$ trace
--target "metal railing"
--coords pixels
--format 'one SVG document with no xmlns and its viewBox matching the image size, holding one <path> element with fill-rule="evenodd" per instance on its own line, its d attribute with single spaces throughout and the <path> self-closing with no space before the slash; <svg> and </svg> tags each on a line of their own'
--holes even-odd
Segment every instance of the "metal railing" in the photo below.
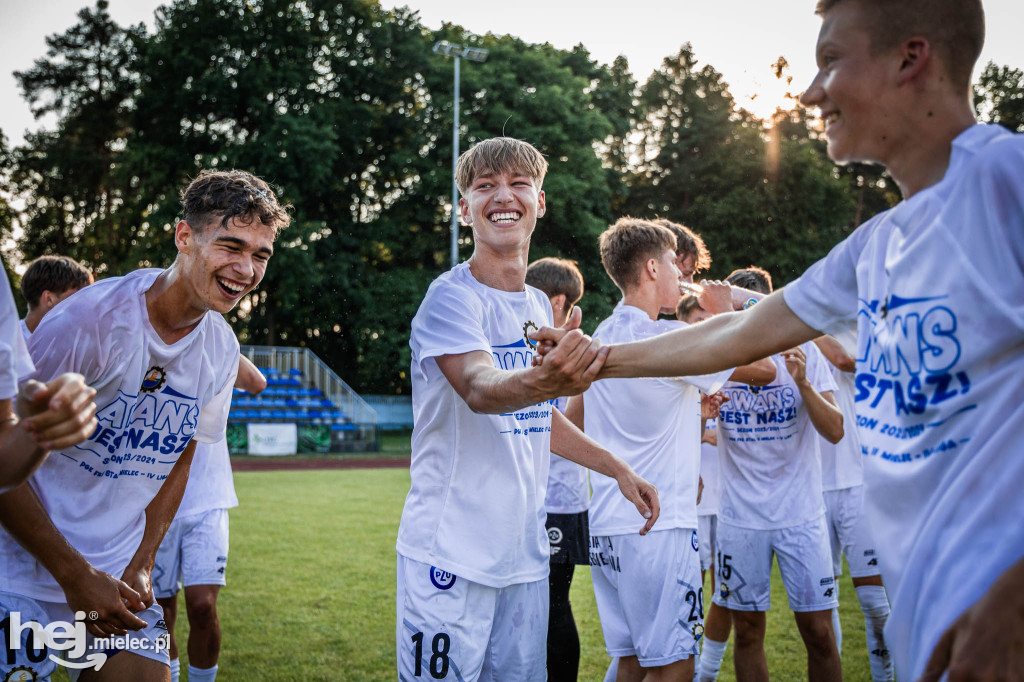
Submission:
<svg viewBox="0 0 1024 682">
<path fill-rule="evenodd" d="M 293 347 L 259 346 L 242 345 L 240 352 L 260 368 L 276 368 L 284 378 L 288 378 L 290 369 L 299 369 L 302 373 L 302 381 L 317 388 L 337 407 L 341 408 L 352 423 L 359 425 L 368 425 L 375 428 L 378 420 L 377 413 L 366 401 L 319 358 L 307 348 Z"/>
</svg>

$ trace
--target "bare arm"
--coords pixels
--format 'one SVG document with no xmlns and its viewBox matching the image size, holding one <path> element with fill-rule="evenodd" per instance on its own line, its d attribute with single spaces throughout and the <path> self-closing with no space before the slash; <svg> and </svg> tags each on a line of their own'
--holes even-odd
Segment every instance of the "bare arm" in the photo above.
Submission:
<svg viewBox="0 0 1024 682">
<path fill-rule="evenodd" d="M 647 521 L 639 534 L 644 535 L 652 528 L 660 513 L 660 505 L 655 487 L 637 475 L 627 463 L 602 447 L 577 428 L 562 414 L 554 409 L 552 418 L 551 451 L 578 464 L 616 480 L 623 495 L 636 505 L 638 511 Z"/>
<path fill-rule="evenodd" d="M 61 375 L 44 385 L 34 381 L 26 382 L 19 394 L 17 408 L 23 419 L 19 422 L 10 399 L 0 401 L 0 489 L 16 485 L 27 478 L 45 458 L 49 450 L 69 447 L 88 438 L 96 427 L 94 398 L 95 390 L 85 385 L 82 375 L 69 373 Z"/>
<path fill-rule="evenodd" d="M 186 487 L 190 468 L 196 447 L 196 441 L 192 440 L 181 454 L 155 496 L 146 507 L 144 534 L 139 546 L 122 575 L 122 580 L 137 592 L 147 607 L 152 605 L 154 599 L 151 582 L 151 575 L 157 551 L 178 509 Z"/>
<path fill-rule="evenodd" d="M 741 383 L 754 386 L 764 386 L 769 384 L 776 379 L 777 372 L 776 367 L 770 358 L 764 358 L 738 368 L 730 375 L 730 380 Z"/>
<path fill-rule="evenodd" d="M 240 388 L 253 395 L 258 394 L 267 388 L 267 379 L 252 362 L 245 355 L 240 355 L 239 366 L 234 386 Z"/>
<path fill-rule="evenodd" d="M 836 402 L 832 391 L 826 391 L 819 393 L 810 383 L 806 375 L 806 357 L 802 349 L 797 347 L 783 353 L 788 370 L 795 382 L 801 395 L 803 404 L 814 427 L 822 437 L 834 444 L 839 442 L 844 434 L 843 415 Z"/>
<path fill-rule="evenodd" d="M 598 378 L 645 376 L 655 377 L 706 374 L 744 365 L 795 346 L 817 337 L 820 333 L 807 325 L 788 308 L 780 292 L 776 292 L 748 310 L 718 315 L 699 324 L 641 341 L 612 346 Z M 543 328 L 533 338 L 557 341 L 563 336 L 550 328 Z"/>
<path fill-rule="evenodd" d="M 596 377 L 608 352 L 600 343 L 583 334 L 577 328 L 581 314 L 576 307 L 567 325 L 572 325 L 571 330 L 560 328 L 560 343 L 544 359 L 543 364 L 515 371 L 506 371 L 495 368 L 491 355 L 483 350 L 454 355 L 436 357 L 438 367 L 455 390 L 473 411 L 480 413 L 501 414 L 562 396 L 575 395 L 584 391 Z"/>
<path fill-rule="evenodd" d="M 582 432 L 584 431 L 584 417 L 585 413 L 584 409 L 585 405 L 582 395 L 578 395 L 570 398 L 567 405 L 565 413 L 566 418 L 578 429 Z"/>
<path fill-rule="evenodd" d="M 72 611 L 96 612 L 98 618 L 87 621 L 87 628 L 92 634 L 102 637 L 114 634 L 124 634 L 127 629 L 136 630 L 147 624 L 131 612 L 128 606 L 140 611 L 145 608 L 138 593 L 121 581 L 92 567 L 86 559 L 70 545 L 53 524 L 35 493 L 26 482 L 0 496 L 0 522 L 16 541 L 39 561 L 55 579 L 63 590 Z"/>
<path fill-rule="evenodd" d="M 828 361 L 837 368 L 842 371 L 851 373 L 855 371 L 856 365 L 855 360 L 836 339 L 831 336 L 823 335 L 813 340 L 818 348 Z"/>
</svg>

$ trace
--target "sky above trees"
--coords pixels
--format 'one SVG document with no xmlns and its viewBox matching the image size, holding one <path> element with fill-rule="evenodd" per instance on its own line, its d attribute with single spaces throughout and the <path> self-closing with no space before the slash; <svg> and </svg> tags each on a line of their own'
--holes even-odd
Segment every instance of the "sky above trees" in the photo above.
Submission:
<svg viewBox="0 0 1024 682">
<path fill-rule="evenodd" d="M 772 77 L 771 66 L 780 55 L 789 62 L 795 90 L 802 89 L 814 74 L 813 47 L 820 20 L 812 14 L 813 0 L 697 2 L 693 0 L 636 0 L 625 6 L 616 0 L 596 0 L 585 4 L 574 0 L 524 0 L 497 12 L 496 5 L 450 0 L 382 0 L 383 7 L 408 6 L 419 13 L 423 24 L 435 30 L 445 22 L 458 24 L 475 33 L 511 34 L 533 43 L 549 42 L 564 50 L 582 42 L 595 59 L 608 65 L 621 53 L 628 58 L 633 75 L 642 82 L 668 56 L 676 53 L 684 42 L 689 42 L 700 59 L 720 70 L 738 102 L 761 116 L 769 114 L 786 90 Z M 23 101 L 12 71 L 29 69 L 33 60 L 45 54 L 44 36 L 62 32 L 75 22 L 77 10 L 88 4 L 82 0 L 49 0 L 45 3 L 0 2 L 0 100 L 6 103 L 0 114 L 0 128 L 10 141 L 19 142 L 25 129 L 39 126 Z M 1024 26 L 1024 4 L 1018 0 L 985 0 L 989 34 L 976 76 L 987 61 L 1024 68 L 1024 41 L 1020 40 L 1020 27 Z M 109 12 L 121 26 L 144 22 L 152 30 L 154 9 L 163 3 L 159 0 L 112 0 Z M 751 103 L 749 96 L 760 91 L 764 93 Z M 50 117 L 42 125 L 53 124 Z"/>
</svg>

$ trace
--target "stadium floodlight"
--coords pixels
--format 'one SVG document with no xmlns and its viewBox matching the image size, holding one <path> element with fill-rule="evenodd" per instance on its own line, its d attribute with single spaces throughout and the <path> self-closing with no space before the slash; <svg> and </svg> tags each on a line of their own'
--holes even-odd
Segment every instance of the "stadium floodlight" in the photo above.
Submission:
<svg viewBox="0 0 1024 682">
<path fill-rule="evenodd" d="M 454 110 L 453 133 L 452 178 L 451 256 L 451 267 L 458 264 L 458 192 L 455 180 L 455 174 L 459 152 L 459 119 L 460 97 L 460 58 L 465 58 L 471 61 L 480 62 L 485 61 L 488 55 L 488 51 L 482 48 L 468 47 L 442 40 L 433 45 L 433 52 L 454 58 Z"/>
</svg>

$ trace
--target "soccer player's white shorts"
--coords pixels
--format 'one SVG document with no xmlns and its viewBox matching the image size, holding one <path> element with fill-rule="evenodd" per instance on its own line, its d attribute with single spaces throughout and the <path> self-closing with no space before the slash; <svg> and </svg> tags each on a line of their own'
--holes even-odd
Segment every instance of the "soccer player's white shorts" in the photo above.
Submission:
<svg viewBox="0 0 1024 682">
<path fill-rule="evenodd" d="M 834 576 L 842 576 L 842 555 L 845 555 L 850 569 L 851 577 L 856 578 L 879 575 L 880 571 L 875 548 L 869 526 L 862 512 L 863 500 L 863 485 L 854 487 L 823 492 L 826 509 L 826 520 L 830 538 Z"/>
<path fill-rule="evenodd" d="M 157 598 L 163 599 L 173 597 L 178 591 L 181 583 L 185 586 L 202 585 L 224 585 L 229 542 L 228 510 L 221 508 L 181 518 L 174 518 L 158 550 L 152 575 L 154 593 Z"/>
<path fill-rule="evenodd" d="M 796 526 L 773 530 L 740 529 L 719 518 L 717 558 L 717 587 L 713 599 L 714 604 L 737 611 L 769 611 L 771 604 L 771 569 L 773 556 L 777 557 L 781 574 L 792 610 L 798 612 L 829 610 L 838 605 L 825 517 L 822 515 L 816 519 Z"/>
<path fill-rule="evenodd" d="M 700 567 L 702 571 L 708 570 L 712 567 L 715 550 L 717 543 L 717 514 L 698 515 L 698 535 L 699 545 Z"/>
<path fill-rule="evenodd" d="M 496 588 L 482 585 L 398 554 L 397 567 L 397 660 L 399 681 L 411 682 L 418 680 L 449 680 L 458 682 L 509 680 L 542 682 L 547 679 L 546 648 L 549 602 L 548 579 Z"/>
<path fill-rule="evenodd" d="M 701 579 L 697 530 L 673 528 L 641 535 L 591 536 L 592 581 L 608 654 L 614 658 L 636 655 L 642 667 L 662 666 L 697 655 L 703 632 L 703 592 Z"/>
<path fill-rule="evenodd" d="M 88 614 L 77 612 L 83 617 L 76 620 L 75 615 L 65 603 L 46 602 L 10 593 L 0 593 L 0 679 L 16 681 L 48 680 L 58 667 L 65 667 L 72 681 L 76 681 L 85 667 L 94 667 L 96 662 L 104 662 L 113 656 L 130 652 L 169 666 L 169 638 L 161 607 L 157 604 L 135 614 L 147 623 L 147 627 L 120 637 L 98 638 L 86 632 L 85 624 Z M 28 622 L 39 623 L 44 628 L 58 621 L 69 624 L 54 626 L 51 631 L 57 636 L 50 642 L 42 641 L 37 643 Z"/>
</svg>

